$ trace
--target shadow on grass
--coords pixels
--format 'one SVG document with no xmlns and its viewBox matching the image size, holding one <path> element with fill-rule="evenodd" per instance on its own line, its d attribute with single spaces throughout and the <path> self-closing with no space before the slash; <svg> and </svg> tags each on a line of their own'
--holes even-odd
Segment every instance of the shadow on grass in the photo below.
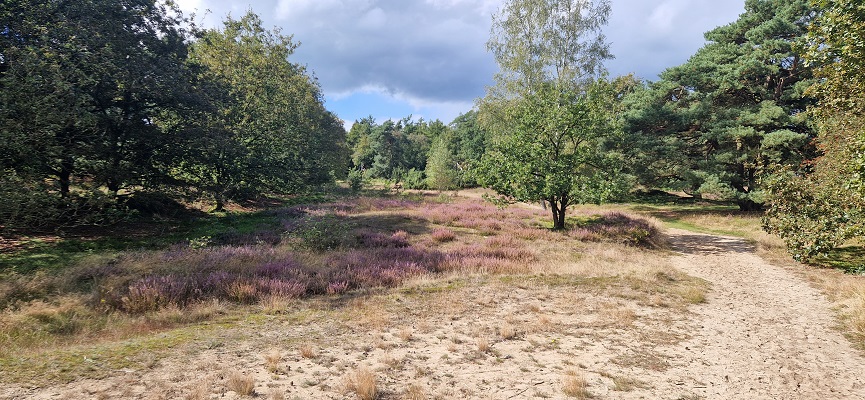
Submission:
<svg viewBox="0 0 865 400">
<path fill-rule="evenodd" d="M 109 254 L 123 251 L 138 250 L 160 250 L 178 243 L 208 240 L 228 235 L 248 234 L 253 232 L 275 228 L 279 224 L 268 211 L 246 213 L 222 213 L 190 215 L 182 219 L 159 221 L 142 221 L 119 224 L 107 227 L 86 227 L 55 234 L 6 237 L 0 251 L 0 273 L 13 272 L 21 274 L 30 274 L 38 271 L 53 272 L 70 265 L 84 257 L 100 254 Z"/>
<path fill-rule="evenodd" d="M 740 239 L 733 239 L 714 236 L 700 235 L 678 235 L 673 237 L 671 245 L 674 250 L 687 254 L 708 255 L 713 255 L 731 252 L 742 253 L 750 253 L 755 251 L 755 246 L 748 243 Z"/>
<path fill-rule="evenodd" d="M 865 245 L 856 245 L 854 246 L 844 246 L 832 250 L 825 256 L 814 259 L 810 264 L 817 267 L 843 270 L 847 274 L 865 275 Z"/>
</svg>

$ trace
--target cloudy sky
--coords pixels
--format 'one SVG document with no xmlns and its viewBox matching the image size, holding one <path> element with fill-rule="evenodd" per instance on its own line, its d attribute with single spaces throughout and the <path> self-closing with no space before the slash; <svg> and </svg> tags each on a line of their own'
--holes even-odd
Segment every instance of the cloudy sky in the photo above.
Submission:
<svg viewBox="0 0 865 400">
<path fill-rule="evenodd" d="M 447 123 L 459 114 L 471 109 L 476 98 L 483 96 L 485 86 L 490 85 L 497 66 L 485 47 L 489 34 L 492 15 L 504 0 L 177 0 L 183 11 L 196 13 L 196 20 L 208 27 L 218 27 L 225 15 L 240 16 L 250 9 L 262 16 L 266 27 L 279 27 L 301 44 L 291 61 L 306 65 L 319 78 L 326 100 L 326 106 L 350 125 L 354 120 L 371 115 L 379 121 L 411 115 L 429 120 L 440 119 Z M 703 32 L 733 22 L 744 10 L 744 0 L 612 0 L 611 20 L 605 31 L 616 59 L 607 63 L 611 76 L 633 73 L 644 79 L 653 80 L 666 68 L 683 63 L 704 44 Z"/>
</svg>

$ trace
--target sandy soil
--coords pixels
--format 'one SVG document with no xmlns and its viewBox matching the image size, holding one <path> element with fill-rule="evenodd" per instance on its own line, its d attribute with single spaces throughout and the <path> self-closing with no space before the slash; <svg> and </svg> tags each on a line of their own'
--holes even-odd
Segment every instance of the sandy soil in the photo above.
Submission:
<svg viewBox="0 0 865 400">
<path fill-rule="evenodd" d="M 819 292 L 784 269 L 770 265 L 754 254 L 754 249 L 739 239 L 704 235 L 675 230 L 671 234 L 674 248 L 683 254 L 675 259 L 675 266 L 685 272 L 712 282 L 713 289 L 704 305 L 694 308 L 699 326 L 693 337 L 677 346 L 680 351 L 684 345 L 686 365 L 669 370 L 671 379 L 680 379 L 682 385 L 694 387 L 694 392 L 706 398 L 773 399 L 865 399 L 865 360 L 852 349 L 848 341 L 833 328 L 836 324 L 828 302 Z"/>
<path fill-rule="evenodd" d="M 834 328 L 834 315 L 823 295 L 785 269 L 769 265 L 743 240 L 671 230 L 669 234 L 675 254 L 668 259 L 674 268 L 710 282 L 711 289 L 703 305 L 678 306 L 667 293 L 656 293 L 623 279 L 583 282 L 552 276 L 510 279 L 479 276 L 452 282 L 416 282 L 405 289 L 362 294 L 333 305 L 324 299 L 299 311 L 246 322 L 176 349 L 176 355 L 134 368 L 109 372 L 107 378 L 40 387 L 0 387 L 0 399 L 90 399 L 119 398 L 162 399 L 241 399 L 228 382 L 234 373 L 255 378 L 255 397 L 274 399 L 352 399 L 350 379 L 359 368 L 367 368 L 376 375 L 380 399 L 490 399 L 567 398 L 564 386 L 579 387 L 574 396 L 608 399 L 865 399 L 865 361 Z M 268 369 L 268 354 L 277 354 L 278 361 Z M 305 346 L 314 352 L 303 357 L 298 349 Z"/>
</svg>

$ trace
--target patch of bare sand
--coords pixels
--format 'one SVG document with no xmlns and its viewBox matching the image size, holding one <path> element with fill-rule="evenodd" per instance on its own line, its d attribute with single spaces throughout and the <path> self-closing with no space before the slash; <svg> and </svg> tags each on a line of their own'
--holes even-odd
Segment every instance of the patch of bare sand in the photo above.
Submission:
<svg viewBox="0 0 865 400">
<path fill-rule="evenodd" d="M 31 388 L 19 386 L 0 387 L 0 398 L 29 399 L 79 398 L 182 399 L 244 399 L 231 379 L 252 377 L 256 399 L 355 399 L 356 370 L 373 371 L 379 399 L 566 399 L 568 394 L 603 399 L 863 399 L 863 360 L 833 327 L 834 322 L 828 302 L 818 292 L 783 269 L 767 264 L 742 240 L 672 230 L 671 242 L 678 253 L 666 261 L 680 270 L 709 281 L 713 288 L 704 304 L 689 306 L 674 289 L 677 275 L 644 270 L 640 274 L 585 278 L 553 274 L 549 267 L 543 275 L 498 277 L 475 276 L 419 281 L 400 289 L 356 294 L 349 297 L 298 302 L 283 313 L 254 318 L 201 341 L 176 348 L 176 356 L 126 370 L 113 371 L 108 378 Z M 651 279 L 668 279 L 671 285 L 657 286 Z"/>
</svg>

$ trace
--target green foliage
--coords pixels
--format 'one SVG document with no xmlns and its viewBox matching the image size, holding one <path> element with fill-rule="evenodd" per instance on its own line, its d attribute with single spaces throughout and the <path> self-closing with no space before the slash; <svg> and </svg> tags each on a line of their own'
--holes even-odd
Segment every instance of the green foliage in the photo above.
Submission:
<svg viewBox="0 0 865 400">
<path fill-rule="evenodd" d="M 797 168 L 786 168 L 769 179 L 770 206 L 764 219 L 764 228 L 782 237 L 794 259 L 812 262 L 821 257 L 827 258 L 832 250 L 853 238 L 861 238 L 865 232 L 865 183 L 862 178 L 865 168 L 865 116 L 865 62 L 862 57 L 865 52 L 861 39 L 865 33 L 865 8 L 860 2 L 848 0 L 812 1 L 820 12 L 810 29 L 807 42 L 808 61 L 818 66 L 817 75 L 822 81 L 808 90 L 819 97 L 819 105 L 809 112 L 816 120 L 819 133 L 816 143 L 823 155 Z"/>
<path fill-rule="evenodd" d="M 865 216 L 859 202 L 852 201 L 849 191 L 841 187 L 830 187 L 837 182 L 815 182 L 808 178 L 798 177 L 791 173 L 778 173 L 767 179 L 767 186 L 772 196 L 772 202 L 764 218 L 764 227 L 768 232 L 777 234 L 782 237 L 789 251 L 797 261 L 808 261 L 817 256 L 825 256 L 829 251 L 845 242 L 849 238 L 863 235 L 863 226 L 861 222 Z M 847 193 L 847 196 L 839 196 L 840 193 Z"/>
<path fill-rule="evenodd" d="M 331 181 L 332 172 L 346 170 L 348 154 L 344 129 L 338 119 L 324 108 L 319 87 L 303 67 L 288 60 L 297 46 L 290 36 L 281 35 L 278 30 L 270 31 L 264 30 L 260 17 L 250 12 L 238 20 L 227 18 L 223 29 L 207 31 L 192 47 L 191 61 L 204 67 L 204 77 L 228 88 L 228 96 L 211 118 L 202 123 L 220 133 L 200 137 L 201 144 L 213 151 L 185 155 L 185 174 L 195 185 L 207 188 L 215 197 L 218 210 L 225 200 L 246 197 L 264 192 L 295 193 L 310 186 Z"/>
<path fill-rule="evenodd" d="M 551 204 L 555 229 L 564 229 L 566 207 L 573 204 L 606 202 L 626 193 L 630 186 L 620 173 L 622 161 L 614 154 L 604 150 L 604 143 L 618 132 L 612 105 L 611 84 L 602 80 L 591 85 L 586 94 L 560 90 L 551 84 L 513 103 L 508 115 L 508 124 L 514 128 L 501 133 L 484 159 L 480 168 L 480 181 L 484 186 L 492 188 L 506 199 L 526 202 L 545 201 Z"/>
<path fill-rule="evenodd" d="M 0 36 L 0 158 L 0 169 L 10 177 L 2 182 L 20 191 L 2 206 L 6 215 L 17 214 L 5 227 L 81 223 L 89 209 L 102 202 L 104 188 L 111 195 L 165 183 L 169 179 L 164 168 L 170 149 L 183 143 L 181 138 L 160 128 L 157 120 L 161 114 L 175 112 L 192 103 L 191 94 L 195 93 L 194 76 L 185 63 L 189 33 L 178 9 L 153 0 L 46 2 L 25 0 L 5 1 L 0 6 L 4 32 Z M 21 218 L 29 214 L 35 218 Z"/>
<path fill-rule="evenodd" d="M 448 138 L 454 164 L 458 187 L 471 187 L 479 185 L 477 176 L 478 164 L 489 146 L 490 139 L 486 130 L 482 128 L 478 120 L 478 112 L 473 110 L 459 116 L 452 121 L 450 125 L 451 134 L 444 137 Z"/>
<path fill-rule="evenodd" d="M 121 209 L 139 192 L 160 193 L 176 197 L 212 197 L 220 209 L 227 200 L 247 198 L 265 193 L 294 193 L 333 181 L 335 176 L 349 168 L 343 123 L 325 109 L 318 85 L 301 67 L 286 60 L 296 47 L 291 38 L 262 29 L 260 18 L 250 13 L 239 20 L 227 19 L 224 31 L 199 31 L 172 2 L 149 0 L 108 0 L 54 1 L 13 0 L 0 4 L 3 32 L 0 36 L 0 168 L 7 176 L 1 180 L 11 196 L 0 207 L 4 228 L 60 227 L 102 220 Z"/>
<path fill-rule="evenodd" d="M 611 7 L 609 0 L 507 0 L 498 14 L 494 15 L 492 33 L 486 47 L 494 56 L 501 69 L 497 79 L 498 87 L 493 89 L 506 93 L 533 91 L 535 86 L 550 81 L 556 81 L 561 84 L 567 83 L 579 85 L 604 72 L 603 61 L 612 57 L 609 51 L 609 45 L 601 31 L 607 22 Z"/>
<path fill-rule="evenodd" d="M 358 193 L 362 188 L 364 184 L 364 178 L 363 171 L 356 169 L 352 169 L 347 176 L 347 180 L 349 187 L 353 193 Z"/>
<path fill-rule="evenodd" d="M 814 11 L 805 0 L 783 2 L 771 0 L 747 0 L 745 13 L 735 22 L 706 33 L 709 43 L 684 64 L 667 70 L 661 76 L 661 80 L 627 97 L 626 130 L 633 136 L 626 142 L 634 144 L 629 155 L 635 172 L 645 186 L 669 188 L 736 202 L 742 210 L 760 209 L 765 200 L 765 193 L 759 180 L 779 165 L 795 166 L 814 154 L 809 144 L 815 134 L 803 112 L 814 100 L 803 92 L 813 82 L 812 67 L 806 64 L 796 46 L 802 42 Z"/>
<path fill-rule="evenodd" d="M 428 189 L 427 180 L 425 178 L 424 171 L 419 170 L 412 168 L 405 172 L 402 176 L 403 183 L 406 189 Z"/>
<path fill-rule="evenodd" d="M 447 190 L 455 188 L 458 182 L 458 178 L 454 160 L 452 154 L 453 152 L 449 146 L 449 141 L 445 134 L 434 142 L 429 154 L 426 167 L 427 183 L 430 188 L 440 190 Z"/>
<path fill-rule="evenodd" d="M 608 1 L 589 2 L 566 0 L 512 0 L 505 3 L 500 13 L 494 17 L 492 33 L 487 45 L 502 70 L 496 77 L 496 84 L 480 102 L 480 122 L 494 135 L 493 144 L 483 159 L 478 176 L 481 184 L 494 190 L 500 195 L 499 201 L 548 202 L 551 207 L 554 229 L 564 229 L 567 206 L 572 204 L 607 201 L 619 194 L 626 185 L 618 174 L 620 161 L 605 149 L 606 141 L 619 132 L 615 113 L 617 100 L 611 82 L 592 78 L 602 70 L 602 62 L 611 56 L 600 28 L 607 22 L 610 6 Z"/>
</svg>

